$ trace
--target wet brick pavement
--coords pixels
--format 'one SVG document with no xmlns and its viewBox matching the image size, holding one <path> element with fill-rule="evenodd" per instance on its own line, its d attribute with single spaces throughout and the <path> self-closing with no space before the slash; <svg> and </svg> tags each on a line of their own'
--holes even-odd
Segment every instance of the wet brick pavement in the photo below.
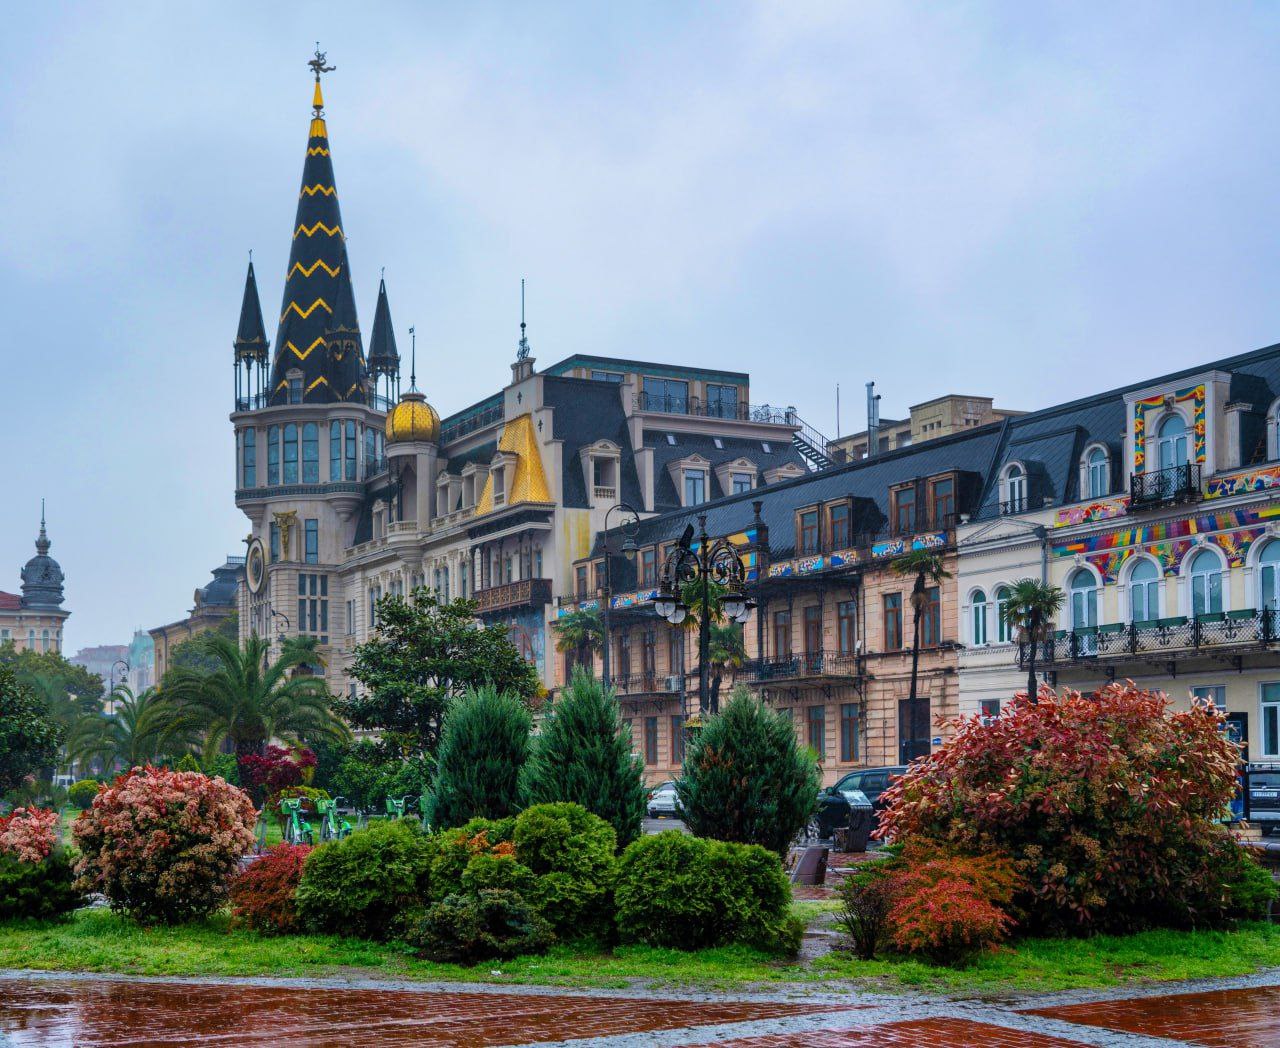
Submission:
<svg viewBox="0 0 1280 1048">
<path fill-rule="evenodd" d="M 1211 983 L 1118 991 L 1079 992 L 1001 1004 L 911 996 L 840 993 L 810 987 L 768 996 L 644 992 L 568 991 L 540 988 L 392 984 L 385 986 L 318 980 L 161 980 L 0 972 L 0 1043 L 26 1048 L 130 1048 L 189 1045 L 288 1045 L 302 1048 L 428 1045 L 467 1048 L 526 1045 L 591 1048 L 675 1048 L 714 1044 L 737 1048 L 1069 1048 L 1175 1048 L 1178 1044 L 1231 1048 L 1280 1048 L 1280 972 Z"/>
</svg>

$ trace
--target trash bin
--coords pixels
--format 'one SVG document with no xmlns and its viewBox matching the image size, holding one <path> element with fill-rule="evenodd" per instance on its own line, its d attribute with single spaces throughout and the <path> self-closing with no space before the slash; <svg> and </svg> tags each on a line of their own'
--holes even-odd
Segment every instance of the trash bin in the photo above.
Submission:
<svg viewBox="0 0 1280 1048">
<path fill-rule="evenodd" d="M 873 806 L 871 802 L 861 790 L 846 790 L 841 792 L 849 806 L 850 812 L 847 825 L 836 832 L 836 848 L 842 852 L 859 853 L 866 851 L 873 824 Z"/>
</svg>

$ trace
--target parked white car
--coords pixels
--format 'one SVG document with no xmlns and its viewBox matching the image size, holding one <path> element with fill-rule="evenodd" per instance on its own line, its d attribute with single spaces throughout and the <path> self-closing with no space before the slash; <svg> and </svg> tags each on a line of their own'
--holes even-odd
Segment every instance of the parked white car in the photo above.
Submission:
<svg viewBox="0 0 1280 1048">
<path fill-rule="evenodd" d="M 650 793 L 647 808 L 648 815 L 650 819 L 669 818 L 680 818 L 683 813 L 680 807 L 674 781 L 667 781 L 654 788 Z"/>
</svg>

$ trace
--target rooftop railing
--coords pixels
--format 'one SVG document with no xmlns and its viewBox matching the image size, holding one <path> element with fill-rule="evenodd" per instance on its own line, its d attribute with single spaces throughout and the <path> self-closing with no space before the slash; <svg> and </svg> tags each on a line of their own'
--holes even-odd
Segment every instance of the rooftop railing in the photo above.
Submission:
<svg viewBox="0 0 1280 1048">
<path fill-rule="evenodd" d="M 1038 646 L 1036 655 L 1037 663 L 1050 663 L 1154 658 L 1163 659 L 1220 653 L 1229 648 L 1265 648 L 1280 641 L 1276 611 L 1270 608 L 1260 610 L 1246 609 L 1188 617 L 1180 616 L 1145 623 L 1115 624 L 1067 630 Z M 1020 644 L 1018 650 L 1019 665 L 1026 665 L 1029 655 L 1027 644 Z"/>
<path fill-rule="evenodd" d="M 758 405 L 727 399 L 704 401 L 697 397 L 656 394 L 641 391 L 634 396 L 634 410 L 641 411 L 781 425 L 796 427 L 802 425 L 794 407 L 781 408 L 766 404 Z"/>
</svg>

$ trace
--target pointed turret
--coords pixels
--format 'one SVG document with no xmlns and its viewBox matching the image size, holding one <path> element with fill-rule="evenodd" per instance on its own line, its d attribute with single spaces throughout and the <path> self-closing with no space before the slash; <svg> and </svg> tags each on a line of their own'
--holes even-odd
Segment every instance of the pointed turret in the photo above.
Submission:
<svg viewBox="0 0 1280 1048">
<path fill-rule="evenodd" d="M 253 262 L 250 260 L 247 271 L 240 315 L 234 346 L 236 360 L 260 362 L 266 359 L 269 342 L 266 336 Z"/>
<path fill-rule="evenodd" d="M 400 362 L 389 307 L 384 278 L 380 283 L 377 302 L 369 344 L 368 367 L 372 376 L 383 375 L 390 376 L 398 374 Z"/>
<path fill-rule="evenodd" d="M 21 571 L 22 606 L 26 608 L 59 608 L 64 600 L 64 575 L 60 566 L 49 554 L 51 543 L 46 532 L 44 503 L 42 499 L 40 528 L 36 543 L 37 555 L 28 561 Z"/>
<path fill-rule="evenodd" d="M 351 293 L 345 242 L 324 115 L 320 75 L 334 68 L 325 65 L 325 55 L 317 50 L 315 58 L 309 63 L 315 74 L 312 116 L 276 343 L 276 350 L 270 383 L 270 403 L 284 403 L 290 399 L 290 378 L 299 379 L 293 386 L 303 402 L 320 403 L 362 398 L 365 385 L 363 354 L 343 354 L 337 361 L 325 350 L 327 331 L 337 330 L 339 297 Z M 353 299 L 348 317 L 341 319 L 358 334 Z"/>
<path fill-rule="evenodd" d="M 338 278 L 334 312 L 325 330 L 326 375 L 330 386 L 337 395 L 330 399 L 345 400 L 363 400 L 365 396 L 366 368 L 353 290 L 345 268 Z"/>
</svg>

